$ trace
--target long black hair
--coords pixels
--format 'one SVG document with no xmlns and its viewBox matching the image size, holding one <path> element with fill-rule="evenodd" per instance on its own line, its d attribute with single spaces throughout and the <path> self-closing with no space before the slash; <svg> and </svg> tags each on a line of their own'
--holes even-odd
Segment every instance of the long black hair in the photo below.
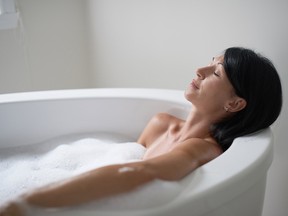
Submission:
<svg viewBox="0 0 288 216">
<path fill-rule="evenodd" d="M 221 146 L 224 151 L 228 149 L 235 138 L 241 136 L 249 134 L 268 127 L 277 119 L 280 113 L 282 105 L 282 90 L 279 76 L 274 66 L 270 60 L 263 56 L 254 52 L 252 50 L 239 47 L 233 47 L 225 50 L 224 55 L 224 63 L 223 63 L 227 76 L 234 88 L 237 95 L 245 99 L 247 103 L 246 107 L 232 116 L 217 123 L 212 126 L 211 131 L 212 135 Z"/>
</svg>

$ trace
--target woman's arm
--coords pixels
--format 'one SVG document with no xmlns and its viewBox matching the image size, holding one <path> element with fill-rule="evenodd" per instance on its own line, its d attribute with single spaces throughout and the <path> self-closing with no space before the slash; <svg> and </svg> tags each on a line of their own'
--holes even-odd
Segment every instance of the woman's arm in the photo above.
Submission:
<svg viewBox="0 0 288 216">
<path fill-rule="evenodd" d="M 38 189 L 28 194 L 23 195 L 22 198 L 25 203 L 37 207 L 51 208 L 66 207 L 86 203 L 95 200 L 130 191 L 138 187 L 156 179 L 172 181 L 179 180 L 198 167 L 216 157 L 221 153 L 215 145 L 202 139 L 191 139 L 180 144 L 174 149 L 167 153 L 148 160 L 137 162 L 118 165 L 113 165 L 95 169 L 65 181 Z M 11 209 L 17 210 L 18 206 L 12 203 Z M 3 212 L 7 212 L 7 208 L 1 211 Z M 0 215 L 4 215 L 0 210 Z M 14 214 L 18 215 L 22 214 Z"/>
<path fill-rule="evenodd" d="M 144 163 L 138 162 L 140 163 L 132 163 L 117 165 L 112 165 L 99 168 L 81 174 L 68 180 L 38 189 L 31 193 L 23 196 L 24 199 L 30 204 L 42 207 L 62 207 L 76 205 L 103 198 L 133 190 L 137 186 L 144 184 L 155 179 L 155 176 L 146 169 Z"/>
<path fill-rule="evenodd" d="M 173 151 L 151 159 L 138 162 L 116 165 L 112 165 L 96 169 L 82 174 L 69 180 L 56 184 L 44 187 L 22 197 L 30 204 L 42 207 L 62 207 L 76 205 L 130 191 L 144 184 L 157 179 L 172 181 L 179 180 L 201 165 L 218 156 L 217 148 L 210 143 L 201 139 L 192 139 L 183 143 L 173 150 Z"/>
</svg>

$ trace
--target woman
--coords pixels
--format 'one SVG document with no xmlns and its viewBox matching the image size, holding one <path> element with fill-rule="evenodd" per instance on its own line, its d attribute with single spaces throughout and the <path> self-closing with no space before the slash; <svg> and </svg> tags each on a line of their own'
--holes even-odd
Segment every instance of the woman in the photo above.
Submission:
<svg viewBox="0 0 288 216">
<path fill-rule="evenodd" d="M 282 104 L 282 93 L 280 80 L 276 70 L 270 61 L 248 49 L 240 48 L 228 48 L 223 55 L 213 58 L 211 63 L 207 67 L 199 68 L 196 72 L 196 76 L 186 90 L 185 95 L 186 99 L 191 102 L 192 106 L 190 113 L 185 121 L 164 113 L 157 114 L 150 121 L 137 141 L 148 149 L 147 150 L 142 161 L 118 165 L 112 165 L 92 170 L 66 181 L 44 187 L 24 195 L 17 201 L 11 202 L 2 208 L 0 215 L 24 215 L 25 208 L 32 206 L 46 208 L 56 208 L 76 205 L 130 191 L 144 184 L 157 179 L 172 181 L 179 180 L 200 166 L 212 160 L 229 148 L 234 138 L 258 131 L 271 125 L 277 118 L 280 112 Z"/>
</svg>

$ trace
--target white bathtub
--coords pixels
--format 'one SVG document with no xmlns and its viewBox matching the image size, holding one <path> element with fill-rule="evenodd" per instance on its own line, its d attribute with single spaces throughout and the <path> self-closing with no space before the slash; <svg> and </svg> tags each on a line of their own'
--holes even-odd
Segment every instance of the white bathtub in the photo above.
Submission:
<svg viewBox="0 0 288 216">
<path fill-rule="evenodd" d="M 184 98 L 182 91 L 172 90 L 142 89 L 92 89 L 90 90 L 76 90 L 54 91 L 10 94 L 0 95 L 0 149 L 5 146 L 16 146 L 42 142 L 51 138 L 71 134 L 88 133 L 96 131 L 118 133 L 131 137 L 135 141 L 149 119 L 157 112 L 167 112 L 184 119 L 190 108 L 189 104 Z M 188 216 L 260 216 L 262 211 L 266 182 L 267 171 L 272 161 L 272 133 L 269 128 L 256 134 L 236 139 L 231 148 L 214 160 L 201 167 L 186 177 L 182 182 L 188 186 L 170 203 L 154 208 L 131 211 L 106 212 L 76 211 L 74 215 L 116 215 L 135 216 L 139 215 Z M 58 215 L 72 215 L 64 212 Z"/>
</svg>

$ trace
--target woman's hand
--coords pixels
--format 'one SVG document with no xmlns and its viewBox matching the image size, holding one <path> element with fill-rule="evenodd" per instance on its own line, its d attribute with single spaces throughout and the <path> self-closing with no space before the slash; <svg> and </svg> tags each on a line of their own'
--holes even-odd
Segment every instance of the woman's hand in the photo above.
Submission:
<svg viewBox="0 0 288 216">
<path fill-rule="evenodd" d="M 5 206 L 0 206 L 0 216 L 24 216 L 24 214 L 21 208 L 17 203 L 18 202 L 10 202 L 4 205 Z"/>
</svg>

